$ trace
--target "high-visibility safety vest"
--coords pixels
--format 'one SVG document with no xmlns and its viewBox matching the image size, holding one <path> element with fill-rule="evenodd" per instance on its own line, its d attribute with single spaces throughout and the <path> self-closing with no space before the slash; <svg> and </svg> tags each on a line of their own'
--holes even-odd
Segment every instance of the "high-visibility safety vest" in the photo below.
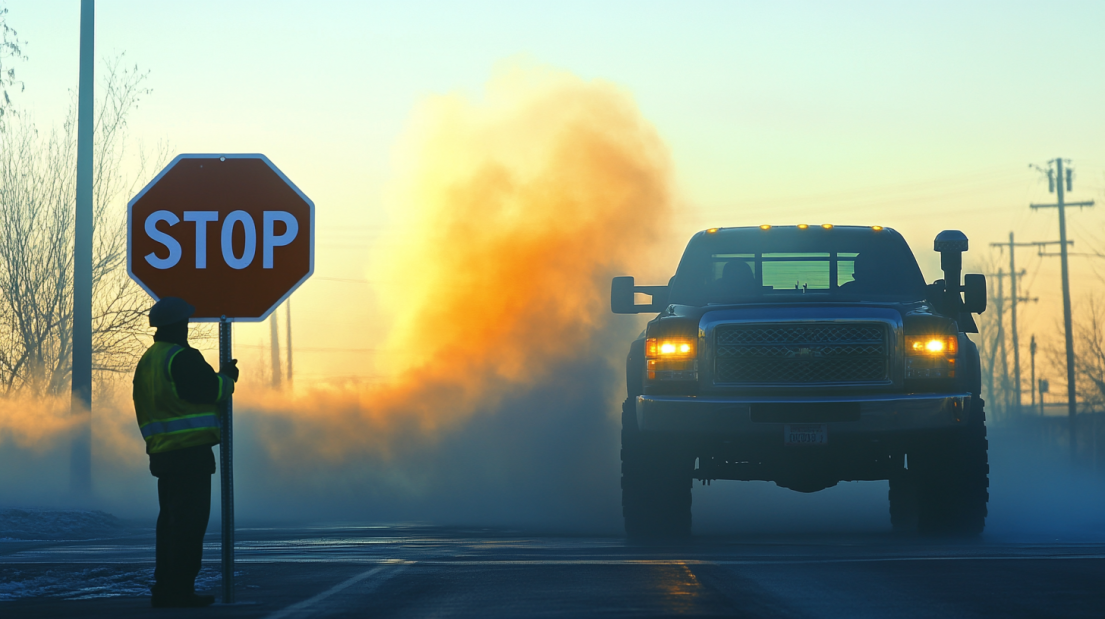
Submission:
<svg viewBox="0 0 1105 619">
<path fill-rule="evenodd" d="M 145 440 L 147 453 L 159 453 L 188 447 L 218 444 L 221 438 L 218 406 L 214 404 L 197 404 L 186 401 L 179 397 L 171 372 L 172 362 L 185 349 L 181 346 L 167 342 L 155 342 L 138 363 L 133 382 L 133 396 L 138 424 Z M 218 401 L 222 401 L 233 393 L 234 383 L 229 377 L 218 373 L 219 385 Z"/>
</svg>

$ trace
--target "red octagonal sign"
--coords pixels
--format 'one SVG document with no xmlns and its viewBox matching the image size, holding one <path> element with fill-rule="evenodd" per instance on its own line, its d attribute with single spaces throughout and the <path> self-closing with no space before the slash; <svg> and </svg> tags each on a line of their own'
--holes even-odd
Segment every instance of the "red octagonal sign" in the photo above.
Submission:
<svg viewBox="0 0 1105 619">
<path fill-rule="evenodd" d="M 128 274 L 155 299 L 170 296 L 181 297 L 196 307 L 195 321 L 218 321 L 222 316 L 239 321 L 262 321 L 313 272 L 314 244 L 314 204 L 262 154 L 217 155 L 180 154 L 128 203 Z"/>
</svg>

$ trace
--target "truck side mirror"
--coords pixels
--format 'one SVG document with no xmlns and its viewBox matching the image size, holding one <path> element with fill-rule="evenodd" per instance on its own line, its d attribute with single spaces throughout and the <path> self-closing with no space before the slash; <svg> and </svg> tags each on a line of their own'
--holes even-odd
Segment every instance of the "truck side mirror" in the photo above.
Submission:
<svg viewBox="0 0 1105 619">
<path fill-rule="evenodd" d="M 668 286 L 635 286 L 634 277 L 624 276 L 613 278 L 611 286 L 611 309 L 613 313 L 624 314 L 634 314 L 646 312 L 661 312 L 668 304 Z M 652 303 L 639 305 L 635 303 L 634 293 L 649 294 L 652 298 Z"/>
<path fill-rule="evenodd" d="M 612 279 L 611 290 L 611 309 L 613 313 L 620 314 L 632 314 L 637 313 L 634 307 L 634 277 L 616 277 Z"/>
<path fill-rule="evenodd" d="M 985 311 L 987 304 L 987 292 L 985 275 L 977 274 L 968 274 L 964 276 L 964 311 L 979 314 Z"/>
</svg>

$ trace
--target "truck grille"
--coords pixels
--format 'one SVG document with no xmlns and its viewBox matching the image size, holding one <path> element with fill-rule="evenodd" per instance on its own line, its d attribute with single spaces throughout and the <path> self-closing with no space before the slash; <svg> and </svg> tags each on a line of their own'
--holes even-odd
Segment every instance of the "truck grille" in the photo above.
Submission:
<svg viewBox="0 0 1105 619">
<path fill-rule="evenodd" d="M 737 324 L 717 326 L 715 333 L 715 383 L 742 384 L 788 384 L 880 382 L 888 380 L 888 358 L 887 329 L 883 324 L 862 323 L 858 324 L 750 325 Z"/>
</svg>

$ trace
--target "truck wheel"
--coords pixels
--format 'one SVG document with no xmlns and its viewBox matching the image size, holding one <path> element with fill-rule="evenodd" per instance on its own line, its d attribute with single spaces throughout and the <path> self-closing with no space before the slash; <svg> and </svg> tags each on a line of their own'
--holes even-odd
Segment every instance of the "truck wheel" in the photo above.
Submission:
<svg viewBox="0 0 1105 619">
<path fill-rule="evenodd" d="M 634 538 L 689 537 L 691 530 L 691 495 L 694 458 L 668 443 L 647 437 L 638 431 L 634 398 L 628 398 L 623 405 L 622 420 L 621 476 L 623 516 L 627 535 Z"/>
<path fill-rule="evenodd" d="M 987 513 L 988 491 L 988 468 L 984 404 L 981 398 L 972 398 L 972 413 L 968 426 L 953 433 L 930 439 L 914 453 L 910 453 L 910 467 L 916 475 L 918 498 L 918 533 L 929 535 L 977 536 L 983 531 Z"/>
<path fill-rule="evenodd" d="M 889 478 L 889 499 L 891 524 L 894 532 L 916 532 L 918 523 L 918 506 L 917 485 L 911 470 L 903 469 Z"/>
</svg>

